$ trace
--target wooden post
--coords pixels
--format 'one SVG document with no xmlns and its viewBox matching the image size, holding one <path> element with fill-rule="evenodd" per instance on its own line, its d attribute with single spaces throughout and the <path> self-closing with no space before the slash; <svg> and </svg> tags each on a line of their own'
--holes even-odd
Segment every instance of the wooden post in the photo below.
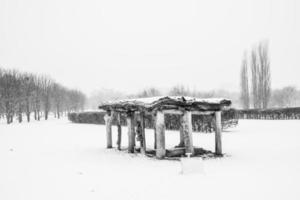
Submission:
<svg viewBox="0 0 300 200">
<path fill-rule="evenodd" d="M 118 150 L 121 150 L 121 142 L 122 134 L 121 119 L 121 115 L 119 112 L 117 115 L 117 128 L 118 132 L 117 139 L 117 146 Z"/>
<path fill-rule="evenodd" d="M 186 153 L 191 153 L 193 156 L 194 152 L 193 142 L 192 131 L 192 115 L 190 111 L 184 111 L 184 113 L 182 117 L 182 125 L 181 125 L 183 128 L 184 142 L 186 150 Z"/>
<path fill-rule="evenodd" d="M 166 154 L 165 145 L 165 126 L 164 117 L 164 113 L 160 111 L 158 111 L 156 115 L 156 143 L 157 147 L 156 152 L 156 157 L 160 159 L 164 158 Z"/>
<path fill-rule="evenodd" d="M 182 117 L 180 117 L 180 125 L 179 129 L 180 137 L 180 142 L 177 147 L 184 147 L 185 146 L 184 143 L 184 132 L 182 124 L 183 125 Z"/>
<path fill-rule="evenodd" d="M 141 129 L 142 139 L 141 153 L 144 154 L 146 154 L 146 143 L 145 128 L 145 124 L 144 113 L 141 113 L 140 116 Z"/>
<path fill-rule="evenodd" d="M 130 153 L 134 153 L 135 143 L 135 138 L 134 121 L 134 113 L 129 113 L 127 114 L 127 118 L 128 134 L 128 152 Z"/>
<path fill-rule="evenodd" d="M 217 111 L 216 113 L 215 111 L 215 153 L 218 155 L 222 155 L 222 147 L 221 134 L 222 130 L 221 117 L 221 111 Z"/>
<path fill-rule="evenodd" d="M 152 119 L 154 134 L 154 149 L 158 148 L 157 147 L 156 138 L 156 116 L 154 113 L 152 116 L 153 121 Z"/>
<path fill-rule="evenodd" d="M 106 134 L 107 144 L 107 148 L 112 148 L 112 129 L 111 124 L 112 126 L 112 121 L 113 113 L 111 111 L 107 111 L 107 112 L 104 118 L 105 119 L 106 129 Z"/>
</svg>

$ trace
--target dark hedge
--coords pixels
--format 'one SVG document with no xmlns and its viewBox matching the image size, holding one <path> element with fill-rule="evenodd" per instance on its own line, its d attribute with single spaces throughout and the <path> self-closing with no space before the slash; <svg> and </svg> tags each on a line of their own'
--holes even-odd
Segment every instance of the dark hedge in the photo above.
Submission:
<svg viewBox="0 0 300 200">
<path fill-rule="evenodd" d="M 264 109 L 258 109 L 238 110 L 237 112 L 240 119 L 260 119 L 279 120 L 299 119 L 300 119 L 300 107 L 295 107 L 291 108 L 284 108 Z"/>
<path fill-rule="evenodd" d="M 69 113 L 67 118 L 72 122 L 77 123 L 100 124 L 105 124 L 104 117 L 105 113 L 101 112 L 93 111 L 95 112 L 91 112 Z M 204 132 L 209 133 L 214 131 L 214 115 L 193 115 L 192 117 L 193 131 L 200 132 Z M 238 123 L 238 116 L 236 110 L 230 109 L 222 112 L 222 123 L 223 129 L 236 126 Z M 166 130 L 179 130 L 180 122 L 180 115 L 175 115 L 165 114 Z M 146 128 L 153 128 L 153 121 L 151 115 L 145 115 L 145 124 Z M 124 127 L 126 124 L 126 117 L 121 114 L 121 123 Z M 112 125 L 116 125 L 116 121 L 114 120 Z"/>
</svg>

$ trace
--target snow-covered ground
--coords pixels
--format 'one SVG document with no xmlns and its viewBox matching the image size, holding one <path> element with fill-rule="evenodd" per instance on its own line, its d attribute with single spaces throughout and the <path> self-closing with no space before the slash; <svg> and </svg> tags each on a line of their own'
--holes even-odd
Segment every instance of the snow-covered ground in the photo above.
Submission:
<svg viewBox="0 0 300 200">
<path fill-rule="evenodd" d="M 100 125 L 72 124 L 65 119 L 10 125 L 0 124 L 0 200 L 58 200 L 95 199 L 99 200 L 120 199 L 124 200 L 157 199 L 239 199 L 300 199 L 300 121 L 269 121 L 241 120 L 239 126 L 223 133 L 223 151 L 229 156 L 219 159 L 212 159 L 203 161 L 204 173 L 198 173 L 183 175 L 179 173 L 180 161 L 157 160 L 139 155 L 131 155 L 124 152 L 119 152 L 114 149 L 106 150 L 105 127 Z M 194 144 L 211 150 L 215 147 L 213 134 L 200 134 L 194 133 Z M 179 133 L 168 131 L 166 141 L 169 147 L 176 145 L 179 140 Z M 147 144 L 153 146 L 153 134 L 151 130 L 147 130 Z M 126 145 L 126 127 L 123 131 L 123 145 Z"/>
</svg>

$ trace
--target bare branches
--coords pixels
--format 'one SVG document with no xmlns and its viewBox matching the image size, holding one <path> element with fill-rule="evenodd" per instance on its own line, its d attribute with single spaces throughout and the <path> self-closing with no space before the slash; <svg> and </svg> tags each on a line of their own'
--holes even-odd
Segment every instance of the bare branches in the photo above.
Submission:
<svg viewBox="0 0 300 200">
<path fill-rule="evenodd" d="M 262 108 L 267 108 L 270 100 L 271 94 L 271 78 L 270 65 L 268 49 L 268 42 L 266 41 L 262 42 L 261 42 L 258 47 L 258 55 L 260 66 L 260 74 L 259 78 L 260 92 L 261 101 L 260 103 Z"/>
<path fill-rule="evenodd" d="M 249 109 L 250 107 L 250 96 L 249 92 L 248 77 L 248 70 L 247 57 L 246 52 L 242 61 L 241 70 L 241 84 L 240 82 L 241 90 L 241 94 L 240 98 L 244 109 Z"/>
<path fill-rule="evenodd" d="M 271 77 L 270 64 L 268 48 L 268 41 L 264 41 L 259 43 L 259 45 L 252 48 L 251 52 L 250 61 L 251 73 L 252 99 L 254 108 L 263 109 L 267 108 L 269 104 L 271 96 Z M 244 108 L 249 108 L 248 104 L 250 98 L 247 98 L 247 91 L 249 94 L 248 87 L 248 77 L 246 77 L 247 72 L 247 60 L 245 56 L 242 63 L 241 78 L 241 100 Z"/>
<path fill-rule="evenodd" d="M 14 116 L 17 116 L 19 122 L 23 122 L 23 116 L 25 113 L 28 123 L 30 120 L 31 114 L 34 113 L 34 120 L 40 120 L 42 113 L 46 119 L 48 119 L 49 113 L 52 112 L 59 118 L 63 112 L 71 111 L 76 111 L 84 108 L 85 98 L 84 94 L 76 90 L 70 90 L 57 83 L 47 76 L 39 76 L 28 73 L 24 73 L 14 70 L 8 70 L 0 69 L 0 117 L 5 115 L 8 124 L 13 121 Z"/>
</svg>

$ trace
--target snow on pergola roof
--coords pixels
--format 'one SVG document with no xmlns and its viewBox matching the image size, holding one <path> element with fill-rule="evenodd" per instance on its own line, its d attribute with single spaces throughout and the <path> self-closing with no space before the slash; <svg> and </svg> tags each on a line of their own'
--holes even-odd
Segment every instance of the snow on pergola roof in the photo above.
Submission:
<svg viewBox="0 0 300 200">
<path fill-rule="evenodd" d="M 180 109 L 200 111 L 212 111 L 221 110 L 225 107 L 231 106 L 231 101 L 227 99 L 221 98 L 211 98 L 203 99 L 185 96 L 160 96 L 158 97 L 142 98 L 111 101 L 103 103 L 99 106 L 99 109 L 108 110 L 114 110 L 123 112 L 134 111 L 150 111 L 158 109 L 166 109 L 164 110 L 173 109 Z"/>
</svg>

